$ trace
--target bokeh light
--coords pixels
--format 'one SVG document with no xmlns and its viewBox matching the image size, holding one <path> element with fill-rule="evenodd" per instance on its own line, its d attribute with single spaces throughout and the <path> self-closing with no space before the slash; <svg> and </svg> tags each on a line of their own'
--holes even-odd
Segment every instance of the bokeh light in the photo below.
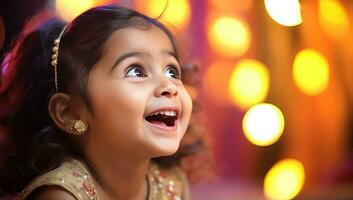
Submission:
<svg viewBox="0 0 353 200">
<path fill-rule="evenodd" d="M 335 40 L 341 40 L 348 34 L 349 30 L 349 20 L 346 12 L 340 2 L 339 2 L 335 0 L 320 0 L 319 3 L 319 22 L 322 28 L 326 34 L 330 37 Z"/>
<path fill-rule="evenodd" d="M 61 18 L 66 21 L 71 21 L 76 17 L 85 11 L 91 8 L 108 2 L 108 0 L 56 0 L 56 5 L 55 3 L 57 13 L 58 13 Z"/>
<path fill-rule="evenodd" d="M 311 96 L 317 95 L 321 93 L 328 87 L 329 81 L 329 66 L 327 61 L 323 55 L 317 51 L 312 49 L 306 49 L 300 51 L 295 57 L 293 68 L 293 75 L 294 81 L 298 88 L 306 94 Z"/>
<path fill-rule="evenodd" d="M 271 104 L 266 103 L 262 103 L 254 106 L 249 109 L 244 116 L 242 125 L 244 133 L 247 139 L 252 143 L 259 146 L 266 146 L 270 145 L 274 143 L 279 139 L 283 132 L 284 128 L 284 117 L 280 109 L 275 106 Z"/>
<path fill-rule="evenodd" d="M 300 192 L 304 184 L 305 178 L 305 172 L 303 164 L 301 162 L 294 159 L 285 159 L 280 161 L 273 166 L 269 171 L 266 176 L 264 182 L 264 193 L 268 199 L 283 200 L 287 200 L 292 199 Z"/>
<path fill-rule="evenodd" d="M 302 19 L 301 12 L 300 4 L 298 0 L 265 0 L 265 6 L 268 13 L 273 20 L 282 25 L 287 26 L 295 26 L 302 23 Z"/>
<path fill-rule="evenodd" d="M 161 16 L 159 20 L 166 24 L 169 28 L 172 26 L 179 30 L 185 28 L 189 24 L 191 16 L 191 9 L 190 4 L 188 0 L 136 0 L 135 4 L 138 10 L 151 17 L 155 18 Z"/>
<path fill-rule="evenodd" d="M 231 73 L 233 69 L 234 64 L 230 62 L 224 61 L 215 61 L 208 67 L 203 77 L 204 77 L 203 82 L 203 89 L 205 93 L 213 103 L 221 105 L 227 105 L 230 103 L 229 96 L 228 86 L 230 78 Z"/>
<path fill-rule="evenodd" d="M 242 12 L 247 11 L 251 8 L 253 4 L 253 0 L 215 0 L 211 0 L 212 5 L 216 6 L 220 11 L 225 12 Z"/>
<path fill-rule="evenodd" d="M 246 109 L 255 104 L 263 102 L 267 95 L 269 87 L 269 73 L 265 65 L 260 62 L 253 59 L 243 59 L 238 62 L 232 72 L 229 84 L 229 91 L 232 102 L 237 106 L 241 108 Z"/>
<path fill-rule="evenodd" d="M 235 57 L 239 56 L 243 54 L 249 49 L 250 43 L 251 38 L 249 29 L 247 24 L 242 20 L 227 16 L 223 16 L 225 17 L 220 17 L 213 21 L 208 29 L 208 40 L 211 47 L 215 52 L 223 56 L 230 57 Z"/>
<path fill-rule="evenodd" d="M 192 100 L 196 100 L 198 96 L 198 94 L 197 89 L 193 86 L 188 84 L 184 84 L 184 87 L 190 96 Z"/>
</svg>

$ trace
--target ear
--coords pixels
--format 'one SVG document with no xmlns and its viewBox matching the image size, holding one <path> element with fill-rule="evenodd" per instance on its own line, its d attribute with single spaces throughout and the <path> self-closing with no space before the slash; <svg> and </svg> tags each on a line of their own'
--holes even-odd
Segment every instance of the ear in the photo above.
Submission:
<svg viewBox="0 0 353 200">
<path fill-rule="evenodd" d="M 73 108 L 73 102 L 71 96 L 67 94 L 63 93 L 56 93 L 50 98 L 48 106 L 48 110 L 51 117 L 55 123 L 59 128 L 65 132 L 70 132 L 70 128 L 71 128 L 73 123 L 77 117 L 77 115 L 72 108 Z"/>
</svg>

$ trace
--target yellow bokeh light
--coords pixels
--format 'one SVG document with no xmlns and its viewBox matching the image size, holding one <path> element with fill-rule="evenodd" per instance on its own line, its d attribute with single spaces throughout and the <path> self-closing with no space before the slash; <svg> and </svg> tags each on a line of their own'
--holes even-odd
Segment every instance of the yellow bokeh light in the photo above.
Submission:
<svg viewBox="0 0 353 200">
<path fill-rule="evenodd" d="M 319 22 L 325 33 L 327 33 L 330 38 L 337 40 L 341 40 L 348 34 L 349 30 L 349 20 L 346 12 L 340 2 L 339 2 L 335 0 L 320 0 L 319 3 Z"/>
<path fill-rule="evenodd" d="M 301 51 L 296 55 L 293 66 L 293 75 L 294 81 L 300 90 L 307 94 L 312 96 L 317 95 L 321 93 L 328 87 L 329 81 L 329 66 L 327 61 L 324 56 L 317 51 L 312 49 L 306 49 Z"/>
<path fill-rule="evenodd" d="M 216 19 L 211 25 L 208 31 L 208 37 L 209 43 L 213 50 L 219 54 L 223 56 L 230 57 L 234 57 L 239 56 L 245 53 L 248 49 L 250 45 L 250 40 L 251 38 L 249 29 L 246 23 L 238 19 L 231 17 L 226 16 L 222 17 Z"/>
<path fill-rule="evenodd" d="M 238 62 L 233 71 L 229 83 L 229 91 L 232 102 L 237 106 L 241 108 L 246 109 L 255 104 L 260 103 L 266 98 L 268 92 L 269 86 L 269 74 L 267 69 L 265 65 L 258 61 L 251 59 L 243 59 Z"/>
<path fill-rule="evenodd" d="M 138 9 L 147 15 L 154 18 L 161 16 L 162 17 L 158 19 L 170 27 L 170 25 L 175 27 L 178 29 L 183 29 L 189 24 L 191 16 L 191 9 L 190 4 L 188 0 L 137 0 L 135 3 Z"/>
<path fill-rule="evenodd" d="M 265 0 L 265 6 L 268 13 L 273 20 L 282 25 L 287 26 L 295 26 L 302 23 L 302 19 L 301 12 L 300 4 L 298 0 Z"/>
<path fill-rule="evenodd" d="M 56 9 L 59 15 L 62 19 L 66 21 L 70 21 L 85 11 L 95 6 L 106 3 L 108 1 L 106 0 L 56 0 Z"/>
<path fill-rule="evenodd" d="M 264 181 L 264 193 L 268 199 L 279 200 L 286 200 L 293 199 L 301 190 L 304 184 L 305 178 L 305 172 L 304 167 L 302 163 L 294 159 L 286 159 L 281 161 L 280 161 L 273 166 L 267 174 Z"/>
<path fill-rule="evenodd" d="M 249 109 L 246 113 L 243 119 L 242 123 L 242 127 L 245 135 L 248 140 L 252 143 L 259 146 L 266 146 L 270 145 L 274 143 L 279 139 L 283 132 L 284 128 L 284 117 L 280 109 L 275 106 L 271 104 L 266 103 L 262 103 L 254 106 Z"/>
</svg>

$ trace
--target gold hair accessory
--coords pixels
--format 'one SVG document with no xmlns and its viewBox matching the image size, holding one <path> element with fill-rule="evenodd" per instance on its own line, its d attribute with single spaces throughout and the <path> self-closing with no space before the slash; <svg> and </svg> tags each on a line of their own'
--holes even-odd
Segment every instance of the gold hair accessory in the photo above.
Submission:
<svg viewBox="0 0 353 200">
<path fill-rule="evenodd" d="M 87 130 L 88 126 L 84 121 L 80 120 L 75 120 L 75 121 L 71 128 L 70 129 L 73 133 L 77 135 L 81 135 L 85 133 Z"/>
<path fill-rule="evenodd" d="M 67 26 L 65 26 L 61 31 L 59 35 L 54 41 L 54 45 L 52 49 L 51 65 L 53 66 L 54 70 L 54 78 L 55 88 L 57 93 L 59 92 L 58 87 L 58 81 L 57 68 L 58 60 L 59 48 L 60 40 Z"/>
</svg>

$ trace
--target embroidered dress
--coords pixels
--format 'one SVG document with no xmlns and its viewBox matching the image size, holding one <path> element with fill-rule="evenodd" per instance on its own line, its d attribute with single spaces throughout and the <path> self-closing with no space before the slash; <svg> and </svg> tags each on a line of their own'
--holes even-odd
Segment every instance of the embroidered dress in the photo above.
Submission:
<svg viewBox="0 0 353 200">
<path fill-rule="evenodd" d="M 58 186 L 69 192 L 78 200 L 100 200 L 98 195 L 91 175 L 86 165 L 81 161 L 73 159 L 69 159 L 62 163 L 59 167 L 48 172 L 36 178 L 23 190 L 19 196 L 19 200 L 24 200 L 35 190 L 40 187 L 47 186 Z M 186 179 L 182 171 L 177 168 L 168 169 L 168 170 L 160 168 L 157 164 L 151 163 L 147 176 L 148 184 L 148 200 L 189 200 L 189 193 Z"/>
</svg>

